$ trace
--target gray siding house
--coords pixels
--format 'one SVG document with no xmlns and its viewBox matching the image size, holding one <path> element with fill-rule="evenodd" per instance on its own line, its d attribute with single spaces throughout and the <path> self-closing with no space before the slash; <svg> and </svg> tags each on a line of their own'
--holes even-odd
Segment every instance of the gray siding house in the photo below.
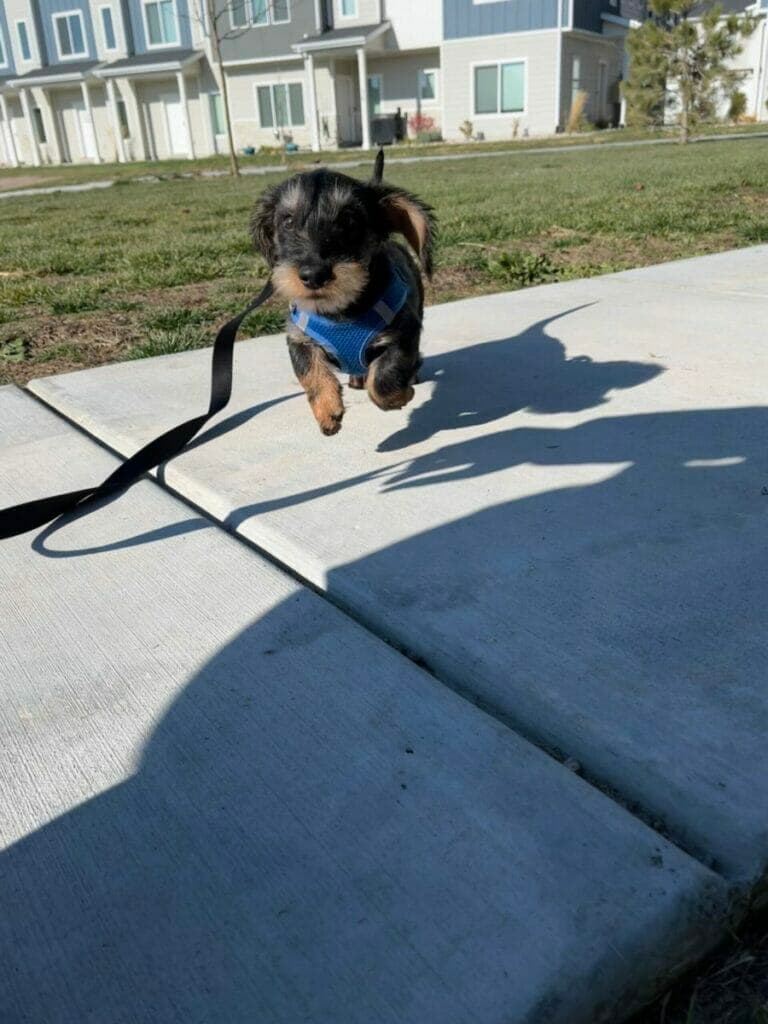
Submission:
<svg viewBox="0 0 768 1024">
<path fill-rule="evenodd" d="M 293 145 L 312 150 L 372 144 L 377 116 L 401 112 L 411 134 L 439 133 L 448 140 L 460 140 L 468 130 L 476 137 L 501 140 L 563 131 L 577 92 L 587 94 L 586 115 L 596 123 L 622 123 L 619 83 L 626 74 L 626 34 L 646 12 L 643 0 L 212 0 L 223 65 L 214 60 L 208 0 L 0 0 L 0 163 L 7 165 L 194 157 L 225 151 L 225 125 L 221 99 L 222 75 L 226 76 L 234 139 L 238 148 Z M 754 10 L 762 23 L 739 59 L 746 70 L 750 110 L 763 120 L 768 79 L 768 0 L 727 0 L 731 7 Z"/>
</svg>

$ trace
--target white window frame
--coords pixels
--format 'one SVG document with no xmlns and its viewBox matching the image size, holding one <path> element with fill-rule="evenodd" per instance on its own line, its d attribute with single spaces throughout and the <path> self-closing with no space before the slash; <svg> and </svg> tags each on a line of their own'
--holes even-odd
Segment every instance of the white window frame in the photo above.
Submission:
<svg viewBox="0 0 768 1024">
<path fill-rule="evenodd" d="M 29 26 L 26 19 L 17 19 L 15 22 L 16 33 L 19 46 L 20 63 L 31 63 L 36 61 L 36 54 L 33 46 L 32 37 L 29 30 Z M 21 46 L 21 39 L 19 29 L 19 25 L 24 25 L 29 51 L 29 57 L 24 57 Z"/>
<path fill-rule="evenodd" d="M 0 61 L 0 68 L 6 68 L 10 66 L 9 58 L 9 54 L 6 41 L 1 26 L 0 28 L 0 51 L 2 51 L 2 61 Z"/>
<path fill-rule="evenodd" d="M 371 107 L 370 112 L 371 116 L 381 116 L 383 113 L 383 105 L 385 101 L 383 85 L 383 74 L 380 72 L 373 72 L 367 74 L 368 83 L 367 83 L 369 103 L 370 107 L 370 84 L 372 79 L 379 79 L 379 102 L 380 108 L 378 114 L 375 113 Z"/>
<path fill-rule="evenodd" d="M 481 60 L 470 63 L 470 109 L 469 118 L 494 119 L 507 119 L 527 116 L 529 107 L 529 71 L 528 58 L 524 57 L 510 57 L 496 60 Z M 520 111 L 501 112 L 501 66 L 509 64 L 522 64 L 524 69 L 523 75 L 524 85 L 524 108 Z M 490 67 L 497 66 L 497 105 L 500 109 L 495 113 L 475 113 L 476 104 L 475 87 L 475 69 L 479 67 Z"/>
<path fill-rule="evenodd" d="M 430 105 L 439 103 L 440 95 L 439 72 L 438 68 L 431 67 L 429 68 L 420 68 L 417 74 L 417 85 L 419 101 L 421 105 Z M 435 94 L 433 98 L 425 100 L 421 94 L 422 84 L 422 75 L 432 74 L 434 76 L 435 90 Z"/>
<path fill-rule="evenodd" d="M 278 81 L 258 81 L 253 83 L 253 93 L 257 120 L 260 130 L 273 132 L 278 131 L 289 131 L 308 127 L 305 90 L 305 81 L 301 78 L 292 78 Z M 288 124 L 281 126 L 277 125 L 277 121 L 274 97 L 274 86 L 285 86 L 287 91 L 291 85 L 300 85 L 302 92 L 302 105 L 304 116 L 304 122 L 299 125 Z M 273 124 L 269 126 L 262 125 L 261 120 L 258 93 L 258 89 L 268 87 L 270 91 Z M 287 93 L 288 111 L 290 117 L 290 97 Z"/>
<path fill-rule="evenodd" d="M 343 9 L 343 0 L 338 0 L 339 18 L 344 20 L 351 19 L 355 19 L 359 17 L 359 6 L 357 0 L 354 0 L 354 12 L 351 14 L 344 14 Z"/>
<path fill-rule="evenodd" d="M 249 28 L 256 28 L 261 29 L 270 27 L 276 25 L 281 25 L 290 24 L 292 15 L 291 6 L 291 0 L 286 0 L 287 18 L 277 20 L 274 15 L 274 7 L 273 0 L 268 0 L 267 5 L 267 20 L 263 22 L 256 22 L 253 18 L 253 7 L 252 0 L 243 0 L 247 6 L 248 18 L 245 24 L 239 25 L 234 22 L 234 9 L 230 5 L 229 14 L 229 18 L 232 30 L 237 31 L 243 31 Z"/>
<path fill-rule="evenodd" d="M 88 47 L 88 39 L 84 22 L 82 11 L 78 9 L 73 10 L 57 12 L 52 15 L 53 27 L 54 25 L 53 33 L 55 40 L 58 55 L 61 62 L 81 59 L 89 56 Z M 58 28 L 56 23 L 61 20 L 68 19 L 74 16 L 80 21 L 82 39 L 85 50 L 65 55 L 61 53 Z"/>
<path fill-rule="evenodd" d="M 120 48 L 118 40 L 116 21 L 113 8 L 111 4 L 103 4 L 98 7 L 99 17 L 99 27 L 105 52 L 110 53 L 117 52 Z M 112 48 L 107 45 L 106 32 L 105 32 L 103 11 L 109 10 L 112 23 L 112 28 L 115 44 Z"/>
<path fill-rule="evenodd" d="M 223 96 L 221 90 L 211 90 L 206 93 L 208 100 L 208 113 L 212 137 L 216 140 L 225 139 L 227 135 L 226 122 L 226 116 L 223 103 Z M 219 133 L 215 131 L 212 114 L 212 98 L 218 95 L 221 99 L 222 109 L 223 130 Z M 258 94 L 256 94 L 257 110 L 258 112 Z"/>
<path fill-rule="evenodd" d="M 149 3 L 159 3 L 161 0 L 141 0 L 141 5 L 142 15 L 145 37 L 145 42 L 147 50 L 155 50 L 166 49 L 181 45 L 180 27 L 176 0 L 171 0 L 172 4 L 176 31 L 176 41 L 172 42 L 150 43 L 148 20 L 146 10 Z"/>
</svg>

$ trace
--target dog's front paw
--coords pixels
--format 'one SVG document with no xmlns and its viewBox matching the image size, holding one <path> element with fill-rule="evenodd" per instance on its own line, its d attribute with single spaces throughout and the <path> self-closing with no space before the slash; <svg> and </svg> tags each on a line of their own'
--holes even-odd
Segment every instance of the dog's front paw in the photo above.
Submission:
<svg viewBox="0 0 768 1024">
<path fill-rule="evenodd" d="M 405 406 L 413 399 L 415 392 L 413 387 L 409 386 L 402 390 L 383 395 L 372 391 L 371 396 L 376 405 L 380 408 L 385 411 L 401 409 Z"/>
<path fill-rule="evenodd" d="M 351 389 L 360 390 L 364 389 L 366 385 L 366 376 L 350 376 L 349 378 L 348 385 Z"/>
<path fill-rule="evenodd" d="M 326 436 L 332 436 L 336 434 L 340 431 L 342 424 L 343 413 L 334 414 L 322 419 L 317 419 L 322 433 Z"/>
</svg>

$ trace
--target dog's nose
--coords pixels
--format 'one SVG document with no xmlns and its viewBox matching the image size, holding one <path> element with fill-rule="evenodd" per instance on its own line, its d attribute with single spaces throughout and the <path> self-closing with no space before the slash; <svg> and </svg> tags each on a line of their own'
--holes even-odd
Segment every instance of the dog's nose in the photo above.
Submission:
<svg viewBox="0 0 768 1024">
<path fill-rule="evenodd" d="M 314 289 L 319 288 L 331 280 L 333 276 L 333 272 L 331 264 L 327 262 L 319 262 L 317 263 L 308 263 L 301 265 L 298 272 L 300 280 L 308 288 Z"/>
</svg>

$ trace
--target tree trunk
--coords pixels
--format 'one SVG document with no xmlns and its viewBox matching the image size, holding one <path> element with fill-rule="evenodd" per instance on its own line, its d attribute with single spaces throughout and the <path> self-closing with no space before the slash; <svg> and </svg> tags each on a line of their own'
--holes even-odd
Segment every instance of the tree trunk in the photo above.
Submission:
<svg viewBox="0 0 768 1024">
<path fill-rule="evenodd" d="M 231 172 L 233 176 L 240 177 L 240 170 L 233 139 L 231 123 L 230 109 L 227 80 L 222 61 L 217 17 L 214 0 L 206 0 L 206 7 L 208 15 L 209 29 L 211 35 L 213 55 L 220 79 L 221 85 L 222 106 L 224 115 L 230 160 Z"/>
</svg>

